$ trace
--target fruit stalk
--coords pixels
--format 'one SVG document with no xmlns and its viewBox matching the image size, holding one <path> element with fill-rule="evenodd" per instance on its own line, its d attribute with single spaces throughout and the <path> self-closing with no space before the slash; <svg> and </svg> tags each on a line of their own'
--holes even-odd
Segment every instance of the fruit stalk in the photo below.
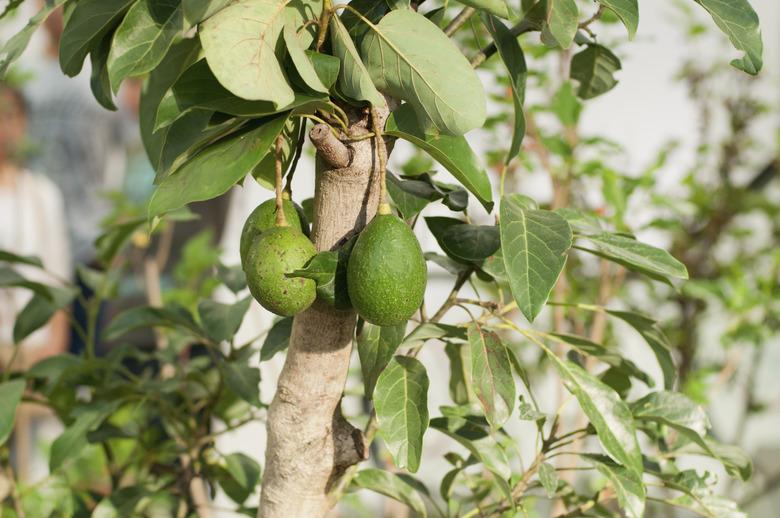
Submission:
<svg viewBox="0 0 780 518">
<path fill-rule="evenodd" d="M 283 207 L 284 196 L 283 198 L 282 173 L 282 152 L 283 138 L 281 134 L 276 138 L 275 149 L 275 183 L 276 205 L 276 226 L 284 227 L 288 225 Z"/>
<path fill-rule="evenodd" d="M 379 179 L 380 189 L 378 214 L 386 215 L 391 213 L 390 207 L 387 201 L 386 170 L 386 166 L 387 158 L 385 153 L 386 149 L 383 138 L 382 125 L 376 108 L 371 107 L 371 118 L 372 128 L 374 133 L 375 151 L 377 157 L 379 170 Z"/>
</svg>

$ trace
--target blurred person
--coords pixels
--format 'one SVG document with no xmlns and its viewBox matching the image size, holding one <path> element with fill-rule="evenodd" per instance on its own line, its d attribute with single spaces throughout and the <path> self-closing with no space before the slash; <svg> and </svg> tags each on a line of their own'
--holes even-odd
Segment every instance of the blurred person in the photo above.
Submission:
<svg viewBox="0 0 780 518">
<path fill-rule="evenodd" d="M 56 183 L 63 194 L 66 217 L 75 266 L 84 265 L 99 269 L 94 244 L 101 231 L 101 222 L 111 213 L 111 203 L 106 193 L 120 188 L 125 167 L 125 146 L 128 130 L 121 114 L 110 112 L 101 107 L 93 97 L 89 84 L 89 59 L 85 64 L 85 70 L 75 78 L 68 78 L 61 72 L 58 60 L 60 38 L 63 30 L 63 9 L 57 9 L 45 22 L 46 45 L 42 57 L 31 64 L 34 79 L 25 85 L 25 93 L 30 103 L 30 137 L 37 146 L 30 165 Z M 79 333 L 71 332 L 71 352 L 78 353 L 85 348 Z M 76 281 L 86 301 L 92 297 L 92 292 L 72 271 L 68 276 Z M 86 309 L 76 302 L 73 312 L 75 320 L 83 325 L 86 321 Z M 105 319 L 100 311 L 96 336 L 100 336 L 101 323 Z M 96 349 L 102 348 L 98 342 Z"/>
<path fill-rule="evenodd" d="M 27 125 L 25 101 L 20 91 L 0 81 L 0 223 L 0 249 L 20 255 L 38 256 L 42 260 L 46 270 L 61 279 L 69 278 L 72 269 L 67 232 L 64 223 L 64 211 L 62 195 L 55 184 L 44 176 L 30 172 L 20 165 Z M 58 311 L 48 325 L 29 336 L 22 344 L 15 356 L 12 335 L 15 318 L 32 296 L 28 289 L 0 289 L 0 354 L 2 368 L 25 369 L 43 358 L 64 352 L 68 342 L 68 320 L 65 311 Z M 31 280 L 52 284 L 52 276 L 34 267 L 23 265 L 15 268 L 20 274 Z"/>
</svg>

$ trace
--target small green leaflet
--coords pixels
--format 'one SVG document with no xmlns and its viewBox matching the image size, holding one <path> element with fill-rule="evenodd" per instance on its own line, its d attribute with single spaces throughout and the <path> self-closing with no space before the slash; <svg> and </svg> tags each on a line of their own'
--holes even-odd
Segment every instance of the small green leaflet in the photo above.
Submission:
<svg viewBox="0 0 780 518">
<path fill-rule="evenodd" d="M 618 83 L 613 74 L 621 69 L 620 60 L 606 47 L 596 44 L 589 44 L 586 49 L 580 52 L 573 57 L 571 62 L 570 77 L 579 83 L 577 95 L 583 99 L 591 99 L 609 91 Z"/>
<path fill-rule="evenodd" d="M 333 54 L 341 60 L 341 67 L 338 85 L 343 94 L 357 101 L 366 101 L 375 106 L 384 106 L 386 103 L 384 98 L 376 88 L 346 28 L 338 16 L 331 16 L 330 21 L 330 31 Z"/>
<path fill-rule="evenodd" d="M 422 485 L 414 479 L 414 484 L 409 482 L 411 477 L 405 476 L 374 468 L 370 468 L 359 471 L 352 480 L 352 485 L 358 488 L 370 490 L 386 496 L 405 504 L 415 511 L 418 516 L 425 518 L 427 515 L 425 504 L 416 487 Z"/>
<path fill-rule="evenodd" d="M 427 153 L 442 165 L 468 190 L 475 195 L 489 213 L 492 209 L 493 205 L 492 187 L 487 173 L 481 165 L 478 158 L 466 140 L 463 136 L 433 135 L 427 134 L 420 126 L 412 109 L 409 105 L 403 105 L 392 113 L 386 124 L 385 133 L 389 135 L 407 140 Z"/>
<path fill-rule="evenodd" d="M 628 237 L 604 232 L 600 234 L 595 234 L 582 236 L 595 244 L 603 254 L 610 258 L 616 258 L 629 266 L 634 266 L 642 270 L 664 277 L 672 277 L 684 279 L 688 279 L 688 273 L 686 267 L 665 250 L 649 245 Z"/>
<path fill-rule="evenodd" d="M 378 379 L 374 393 L 374 399 L 380 435 L 384 440 L 393 457 L 395 466 L 399 468 L 405 468 L 415 473 L 419 467 L 422 451 L 423 436 L 428 426 L 429 416 L 427 406 L 427 396 L 429 381 L 425 368 L 418 360 L 410 357 L 396 356 L 389 363 Z"/>
<path fill-rule="evenodd" d="M 283 30 L 283 37 L 289 56 L 302 80 L 305 82 L 306 86 L 317 92 L 328 93 L 328 87 L 325 86 L 320 79 L 296 32 L 296 30 L 290 23 L 286 23 Z"/>
<path fill-rule="evenodd" d="M 492 428 L 497 429 L 507 421 L 512 412 L 515 401 L 516 390 L 511 368 L 510 352 L 495 332 L 483 330 L 478 324 L 471 324 L 468 330 L 468 339 L 470 347 L 471 371 L 472 379 L 470 380 L 476 395 Z"/>
<path fill-rule="evenodd" d="M 285 23 L 285 6 L 288 0 L 237 0 L 202 23 L 199 29 L 199 35 L 209 66 L 221 84 L 235 95 L 244 99 L 271 101 L 277 108 L 290 104 L 294 98 L 294 93 L 288 83 L 281 65 L 275 53 L 275 49 Z"/>
<path fill-rule="evenodd" d="M 548 45 L 553 47 L 557 46 L 565 49 L 569 48 L 578 30 L 579 18 L 579 11 L 575 0 L 547 0 L 547 13 L 545 22 L 542 32 L 542 40 Z"/>
<path fill-rule="evenodd" d="M 25 380 L 15 380 L 2 383 L 0 383 L 0 447 L 4 444 L 13 432 L 16 410 L 21 400 L 25 387 Z"/>
<path fill-rule="evenodd" d="M 357 337 L 357 346 L 365 388 L 365 396 L 371 400 L 378 377 L 388 364 L 404 337 L 406 325 L 383 327 L 364 322 L 360 333 Z"/>
<path fill-rule="evenodd" d="M 635 35 L 638 27 L 639 17 L 638 4 L 637 0 L 597 0 L 601 5 L 613 11 L 623 23 L 628 31 L 629 37 L 631 40 Z"/>
<path fill-rule="evenodd" d="M 504 64 L 508 73 L 513 96 L 514 116 L 513 138 L 506 159 L 507 164 L 519 154 L 526 129 L 526 122 L 523 108 L 525 96 L 526 84 L 528 73 L 524 55 L 517 38 L 512 33 L 502 22 L 493 17 L 484 16 L 483 20 L 495 43 L 498 53 Z"/>
<path fill-rule="evenodd" d="M 558 481 L 558 477 L 555 469 L 551 464 L 544 462 L 540 464 L 538 471 L 539 480 L 544 488 L 548 498 L 553 498 L 557 491 Z"/>
<path fill-rule="evenodd" d="M 566 220 L 553 212 L 530 208 L 523 197 L 509 194 L 502 199 L 500 211 L 501 215 L 500 221 L 501 247 L 505 269 L 508 276 L 511 290 L 519 308 L 529 321 L 533 321 L 542 309 L 565 264 L 566 254 L 572 244 L 572 232 Z"/>
<path fill-rule="evenodd" d="M 761 69 L 763 65 L 762 55 L 763 51 L 763 44 L 757 15 L 747 0 L 694 0 L 709 12 L 716 24 L 729 38 L 735 48 L 744 52 L 744 56 L 731 62 L 733 66 L 755 76 Z"/>
<path fill-rule="evenodd" d="M 486 97 L 480 80 L 466 58 L 451 40 L 432 21 L 412 10 L 403 9 L 390 12 L 380 20 L 379 24 L 373 25 L 362 41 L 361 48 L 369 74 L 377 88 L 405 101 L 411 105 L 422 127 L 449 135 L 462 135 L 484 123 L 486 115 Z"/>
<path fill-rule="evenodd" d="M 605 476 L 610 482 L 615 491 L 620 506 L 629 518 L 642 518 L 644 515 L 646 492 L 641 476 L 624 467 L 617 464 L 609 458 L 604 456 L 591 454 L 584 454 L 585 459 L 595 466 L 601 474 Z"/>
<path fill-rule="evenodd" d="M 52 12 L 67 0 L 54 0 L 46 3 L 37 14 L 30 18 L 25 27 L 5 42 L 5 43 L 0 49 L 0 78 L 4 78 L 9 68 L 21 55 L 26 48 L 34 32 L 48 17 Z"/>
<path fill-rule="evenodd" d="M 127 77 L 142 75 L 151 71 L 160 64 L 177 35 L 183 30 L 184 24 L 182 7 L 179 0 L 140 0 L 130 8 L 114 35 L 108 59 L 108 73 L 113 92 L 117 92 L 122 81 Z"/>
</svg>

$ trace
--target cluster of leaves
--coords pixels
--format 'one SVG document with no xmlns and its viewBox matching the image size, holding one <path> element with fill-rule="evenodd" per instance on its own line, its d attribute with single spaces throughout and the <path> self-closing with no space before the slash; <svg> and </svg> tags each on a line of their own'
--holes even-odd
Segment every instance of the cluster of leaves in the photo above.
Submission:
<svg viewBox="0 0 780 518">
<path fill-rule="evenodd" d="M 665 251 L 637 241 L 618 217 L 608 222 L 589 212 L 560 206 L 542 207 L 526 196 L 504 192 L 504 179 L 520 154 L 526 130 L 569 171 L 576 165 L 574 137 L 582 101 L 610 91 L 621 62 L 611 50 L 597 42 L 592 25 L 602 16 L 618 18 L 632 37 L 639 23 L 636 0 L 599 0 L 596 15 L 585 20 L 576 0 L 523 0 L 516 10 L 502 0 L 467 0 L 458 18 L 467 20 L 477 36 L 449 38 L 461 23 L 444 24 L 451 10 L 436 4 L 423 14 L 419 2 L 355 0 L 345 7 L 319 0 L 48 0 L 40 13 L 0 51 L 0 74 L 20 55 L 35 28 L 59 5 L 66 9 L 59 61 L 65 74 L 78 75 L 87 56 L 92 60 L 92 90 L 100 104 L 113 109 L 112 96 L 127 77 L 146 76 L 140 116 L 144 145 L 157 172 L 156 189 L 147 209 L 150 220 L 167 216 L 190 203 L 220 196 L 251 173 L 263 186 L 271 183 L 274 142 L 282 135 L 285 171 L 292 165 L 308 119 L 329 122 L 344 141 L 350 139 L 345 112 L 355 106 L 384 106 L 386 94 L 401 101 L 382 132 L 406 140 L 441 164 L 461 185 L 449 185 L 424 174 L 390 177 L 388 188 L 398 212 L 414 224 L 427 204 L 439 200 L 454 212 L 467 212 L 469 194 L 491 213 L 494 191 L 489 175 L 463 135 L 486 122 L 486 94 L 474 68 L 498 57 L 497 79 L 508 85 L 514 111 L 509 149 L 500 150 L 501 196 L 496 225 L 474 225 L 468 218 L 428 217 L 425 223 L 446 256 L 427 255 L 454 275 L 452 294 L 430 318 L 422 309 L 416 327 L 378 328 L 364 322 L 356 338 L 366 397 L 374 402 L 366 431 L 383 439 L 396 468 L 414 472 L 420 467 L 424 435 L 429 427 L 459 443 L 462 454 L 446 454 L 452 469 L 440 482 L 440 495 L 447 509 L 418 481 L 406 474 L 372 468 L 349 471 L 334 491 L 370 489 L 402 501 L 425 517 L 430 506 L 447 517 L 522 511 L 539 496 L 559 501 L 573 514 L 614 514 L 613 501 L 629 516 L 642 517 L 647 500 L 659 500 L 709 516 L 736 514 L 735 506 L 712 495 L 706 477 L 677 468 L 675 458 L 693 453 L 718 458 L 730 473 L 745 478 L 751 473 L 748 458 L 707 436 L 708 421 L 699 406 L 674 390 L 676 370 L 670 345 L 653 317 L 594 304 L 557 301 L 553 309 L 624 321 L 644 338 L 663 371 L 663 390 L 654 390 L 654 379 L 611 344 L 554 326 L 549 332 L 530 325 L 540 315 L 567 264 L 594 257 L 649 279 L 669 283 L 687 276 L 686 267 Z M 254 414 L 247 409 L 260 406 L 257 369 L 246 365 L 254 345 L 232 343 L 250 300 L 244 298 L 229 306 L 204 299 L 189 306 L 137 307 L 117 317 L 106 331 L 112 339 L 138 328 L 168 329 L 169 346 L 146 352 L 120 346 L 105 358 L 56 357 L 0 387 L 11 402 L 0 423 L 7 422 L 27 385 L 69 424 L 52 449 L 52 472 L 62 468 L 68 455 L 92 443 L 102 445 L 113 486 L 102 500 L 92 491 L 73 490 L 73 506 L 113 508 L 116 514 L 156 502 L 154 495 L 168 495 L 169 505 L 192 508 L 189 482 L 205 476 L 242 504 L 258 482 L 259 465 L 242 455 L 221 456 L 213 449 L 212 417 L 233 428 Z M 561 136 L 541 136 L 524 101 L 529 72 L 519 35 L 539 32 L 543 51 L 566 59 L 571 81 L 563 81 L 549 107 L 565 129 Z M 746 1 L 697 0 L 743 54 L 733 65 L 752 74 L 761 69 L 761 43 L 757 17 Z M 562 431 L 562 409 L 543 411 L 520 355 L 532 345 L 577 401 L 589 425 Z M 71 301 L 76 291 L 38 285 L 5 268 L 1 286 L 25 287 L 36 294 L 17 322 L 18 341 Z M 434 339 L 443 343 L 451 364 L 449 384 L 453 403 L 431 419 L 427 398 L 429 379 L 417 353 Z M 585 491 L 566 481 L 552 459 L 569 453 L 563 447 L 583 441 L 599 450 L 574 456 L 600 476 L 598 489 Z M 538 438 L 530 465 L 518 472 L 523 454 L 509 430 L 511 416 L 537 424 Z M 106 265 L 146 217 L 119 224 L 97 242 Z M 334 283 L 340 260 L 318 255 L 320 297 L 338 299 Z M 276 323 L 260 352 L 262 361 L 286 346 L 291 320 Z M 456 306 L 483 311 L 461 326 L 440 322 Z M 494 296 L 476 300 L 458 298 L 462 286 L 481 281 Z M 82 278 L 108 297 L 112 275 L 85 271 Z M 179 365 L 178 353 L 197 344 L 206 354 Z M 33 259 L 4 254 L 3 261 L 37 264 Z M 640 382 L 647 395 L 632 398 L 630 388 Z M 85 386 L 83 399 L 62 386 Z M 648 490 L 656 486 L 678 493 L 678 497 Z M 582 47 L 569 61 L 571 45 Z M 148 451 L 139 462 L 134 449 Z M 480 45 L 485 34 L 493 43 Z"/>
</svg>

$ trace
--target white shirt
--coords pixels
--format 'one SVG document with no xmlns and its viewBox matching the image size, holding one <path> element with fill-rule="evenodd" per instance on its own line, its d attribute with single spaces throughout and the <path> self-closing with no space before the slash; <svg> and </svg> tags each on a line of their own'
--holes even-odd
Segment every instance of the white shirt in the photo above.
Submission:
<svg viewBox="0 0 780 518">
<path fill-rule="evenodd" d="M 67 230 L 62 194 L 52 181 L 41 175 L 23 171 L 14 180 L 12 184 L 0 186 L 0 248 L 16 254 L 38 256 L 42 261 L 46 270 L 55 274 L 62 279 L 70 279 L 72 275 L 72 262 Z M 31 291 L 24 289 L 0 289 L 0 348 L 13 344 L 12 333 L 15 317 L 31 298 Z M 28 279 L 50 285 L 58 284 L 51 275 L 35 267 L 15 264 L 14 269 Z M 25 346 L 46 344 L 50 337 L 50 328 L 46 326 L 28 337 L 24 342 Z"/>
</svg>

